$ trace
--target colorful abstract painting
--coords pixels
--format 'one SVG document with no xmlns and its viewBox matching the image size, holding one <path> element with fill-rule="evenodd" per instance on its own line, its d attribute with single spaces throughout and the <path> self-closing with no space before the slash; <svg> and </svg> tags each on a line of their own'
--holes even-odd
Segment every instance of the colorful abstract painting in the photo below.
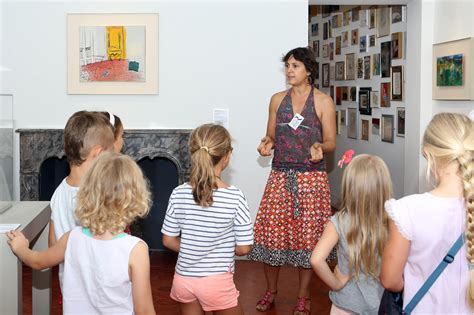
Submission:
<svg viewBox="0 0 474 315">
<path fill-rule="evenodd" d="M 463 54 L 455 54 L 457 55 L 443 56 L 437 58 L 437 69 L 436 73 L 437 81 L 437 86 L 463 86 Z"/>
<path fill-rule="evenodd" d="M 145 26 L 81 26 L 79 29 L 79 50 L 80 82 L 145 82 L 145 76 L 146 66 L 145 62 L 146 42 Z"/>
</svg>

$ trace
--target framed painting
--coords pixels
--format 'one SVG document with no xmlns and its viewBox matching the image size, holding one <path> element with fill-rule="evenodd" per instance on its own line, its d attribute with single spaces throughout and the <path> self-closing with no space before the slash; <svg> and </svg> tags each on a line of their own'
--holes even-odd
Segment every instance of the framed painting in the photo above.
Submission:
<svg viewBox="0 0 474 315">
<path fill-rule="evenodd" d="M 403 99 L 403 66 L 394 66 L 393 65 L 392 70 L 391 99 L 391 100 L 398 101 L 402 101 Z"/>
<path fill-rule="evenodd" d="M 358 58 L 357 67 L 357 77 L 358 79 L 362 79 L 364 76 L 364 59 L 362 58 Z"/>
<path fill-rule="evenodd" d="M 369 80 L 371 77 L 371 56 L 369 55 L 364 57 L 364 79 Z"/>
<path fill-rule="evenodd" d="M 356 86 L 353 86 L 349 87 L 349 101 L 357 102 L 357 88 Z"/>
<path fill-rule="evenodd" d="M 401 137 L 405 137 L 405 108 L 403 107 L 397 107 L 397 136 Z"/>
<path fill-rule="evenodd" d="M 403 59 L 404 57 L 404 32 L 398 32 L 392 34 L 391 47 L 391 56 L 392 60 L 395 59 Z"/>
<path fill-rule="evenodd" d="M 368 12 L 370 11 L 363 9 L 365 10 L 360 10 L 360 24 L 359 22 L 360 27 L 364 27 L 368 26 Z"/>
<path fill-rule="evenodd" d="M 360 88 L 359 89 L 359 93 L 358 97 L 359 99 L 359 111 L 361 115 L 371 115 L 370 98 L 371 87 L 362 87 Z"/>
<path fill-rule="evenodd" d="M 346 109 L 342 109 L 340 110 L 341 114 L 340 117 L 341 117 L 340 121 L 342 126 L 346 126 L 347 124 L 346 113 Z"/>
<path fill-rule="evenodd" d="M 390 7 L 381 7 L 377 9 L 378 11 L 376 15 L 377 19 L 377 35 L 378 37 L 382 37 L 390 35 Z"/>
<path fill-rule="evenodd" d="M 341 100 L 344 101 L 348 101 L 349 99 L 349 95 L 348 88 L 347 86 L 343 86 L 339 88 L 341 88 Z"/>
<path fill-rule="evenodd" d="M 348 47 L 349 45 L 349 38 L 348 40 L 349 35 L 348 31 L 342 31 L 341 36 L 341 47 Z"/>
<path fill-rule="evenodd" d="M 317 23 L 311 25 L 311 36 L 315 37 L 319 36 L 319 24 Z"/>
<path fill-rule="evenodd" d="M 329 81 L 330 82 L 329 78 L 330 74 L 329 71 L 329 63 L 324 63 L 326 64 L 322 64 L 322 87 L 329 87 L 330 85 Z"/>
<path fill-rule="evenodd" d="M 380 106 L 383 107 L 390 107 L 390 98 L 391 100 L 390 93 L 390 85 L 392 85 L 388 82 L 383 82 L 381 83 L 380 94 Z"/>
<path fill-rule="evenodd" d="M 76 13 L 67 15 L 67 53 L 68 75 L 68 94 L 158 94 L 158 14 L 154 13 L 148 14 L 135 13 L 131 14 L 89 14 Z"/>
<path fill-rule="evenodd" d="M 341 113 L 340 110 L 336 110 L 336 134 L 340 134 L 341 117 Z"/>
<path fill-rule="evenodd" d="M 369 10 L 369 29 L 372 29 L 376 27 L 376 13 L 377 9 L 372 7 Z"/>
<path fill-rule="evenodd" d="M 340 61 L 335 63 L 335 79 L 336 81 L 340 81 L 345 80 L 345 63 L 344 61 Z"/>
<path fill-rule="evenodd" d="M 351 32 L 351 45 L 355 46 L 358 45 L 359 45 L 359 34 L 358 29 L 353 29 Z"/>
<path fill-rule="evenodd" d="M 346 74 L 345 76 L 346 80 L 354 80 L 355 78 L 355 54 L 353 53 L 349 53 L 351 54 L 346 54 L 345 61 L 345 68 L 346 66 L 345 73 Z"/>
<path fill-rule="evenodd" d="M 381 55 L 380 59 L 381 75 L 382 78 L 386 78 L 390 77 L 391 57 L 391 43 L 392 42 L 388 41 L 386 42 L 382 42 L 381 45 Z"/>
<path fill-rule="evenodd" d="M 406 17 L 405 18 L 406 12 L 406 8 L 405 6 L 397 5 L 391 7 L 391 23 L 394 24 L 398 23 L 399 22 L 405 21 Z"/>
<path fill-rule="evenodd" d="M 313 51 L 315 58 L 319 58 L 319 40 L 314 40 L 313 43 Z"/>
<path fill-rule="evenodd" d="M 336 38 L 335 45 L 335 55 L 340 55 L 341 53 L 341 36 L 337 36 Z"/>
<path fill-rule="evenodd" d="M 382 117 L 381 126 L 381 130 L 382 134 L 381 135 L 382 141 L 392 143 L 394 143 L 394 117 L 393 115 L 389 115 L 383 114 Z"/>
<path fill-rule="evenodd" d="M 371 120 L 365 119 L 361 119 L 361 140 L 369 141 L 370 121 Z"/>
<path fill-rule="evenodd" d="M 370 107 L 373 108 L 378 108 L 380 107 L 379 98 L 379 92 L 377 91 L 371 91 L 370 96 Z"/>
<path fill-rule="evenodd" d="M 432 95 L 433 99 L 446 100 L 474 100 L 474 37 L 467 38 L 433 45 L 433 70 Z"/>
<path fill-rule="evenodd" d="M 380 135 L 380 118 L 372 118 L 372 134 L 376 135 Z"/>
<path fill-rule="evenodd" d="M 361 35 L 359 38 L 359 52 L 362 53 L 366 52 L 367 50 L 367 36 L 365 35 Z"/>
<path fill-rule="evenodd" d="M 381 72 L 380 67 L 380 59 L 381 54 L 379 53 L 377 54 L 373 54 L 372 57 L 372 73 L 375 77 L 375 75 L 380 75 Z"/>
<path fill-rule="evenodd" d="M 337 86 L 334 88 L 336 89 L 335 92 L 335 105 L 340 105 L 342 104 L 341 100 L 342 102 L 342 91 L 341 87 Z"/>
<path fill-rule="evenodd" d="M 348 115 L 347 119 L 348 121 L 347 134 L 348 138 L 357 139 L 358 131 L 358 125 L 357 108 L 348 108 Z"/>
<path fill-rule="evenodd" d="M 323 44 L 322 49 L 322 57 L 324 58 L 328 58 L 329 56 L 329 45 L 327 44 Z"/>
</svg>

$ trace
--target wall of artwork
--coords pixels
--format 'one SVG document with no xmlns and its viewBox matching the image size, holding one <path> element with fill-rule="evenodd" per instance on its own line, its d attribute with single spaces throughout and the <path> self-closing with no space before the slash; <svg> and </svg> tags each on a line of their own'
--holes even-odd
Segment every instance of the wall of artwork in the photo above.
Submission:
<svg viewBox="0 0 474 315">
<path fill-rule="evenodd" d="M 229 109 L 229 128 L 234 140 L 234 154 L 229 169 L 225 171 L 224 177 L 245 192 L 253 215 L 255 216 L 270 169 L 269 165 L 270 159 L 259 158 L 256 148 L 266 129 L 269 101 L 272 94 L 286 88 L 281 56 L 292 48 L 307 45 L 308 4 L 304 1 L 273 2 L 269 1 L 106 1 L 1 1 L 1 11 L 3 65 L 9 67 L 13 71 L 0 73 L 3 80 L 0 92 L 14 94 L 14 110 L 15 128 L 63 128 L 67 119 L 73 112 L 83 109 L 107 109 L 120 116 L 128 129 L 141 128 L 145 129 L 164 128 L 190 129 L 213 120 L 213 108 Z M 159 95 L 67 95 L 67 13 L 107 13 L 159 13 Z M 18 146 L 15 156 L 15 175 L 18 176 Z M 16 177 L 15 188 L 20 187 Z"/>
<path fill-rule="evenodd" d="M 337 148 L 335 154 L 337 159 L 348 149 L 354 149 L 357 154 L 364 153 L 380 155 L 388 165 L 393 179 L 395 197 L 401 197 L 404 193 L 404 169 L 405 131 L 405 107 L 411 105 L 406 102 L 405 92 L 406 44 L 407 28 L 405 6 L 341 6 L 335 11 L 330 12 L 322 10 L 320 14 L 311 18 L 309 25 L 309 46 L 313 47 L 319 67 L 319 89 L 332 97 L 336 106 L 337 126 Z M 333 203 L 337 202 L 340 194 L 340 185 L 342 170 L 336 167 L 331 167 L 330 175 Z"/>
</svg>

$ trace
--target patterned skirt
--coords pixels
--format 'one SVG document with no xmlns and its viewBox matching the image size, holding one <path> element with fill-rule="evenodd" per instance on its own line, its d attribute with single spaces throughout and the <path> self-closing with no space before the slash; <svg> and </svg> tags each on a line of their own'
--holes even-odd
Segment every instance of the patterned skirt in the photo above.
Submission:
<svg viewBox="0 0 474 315">
<path fill-rule="evenodd" d="M 310 255 L 321 235 L 327 222 L 331 215 L 330 191 L 327 173 L 323 171 L 283 171 L 272 169 L 260 205 L 254 226 L 254 245 L 248 256 L 249 259 L 266 263 L 273 266 L 292 265 L 296 267 L 311 268 L 309 261 Z"/>
</svg>

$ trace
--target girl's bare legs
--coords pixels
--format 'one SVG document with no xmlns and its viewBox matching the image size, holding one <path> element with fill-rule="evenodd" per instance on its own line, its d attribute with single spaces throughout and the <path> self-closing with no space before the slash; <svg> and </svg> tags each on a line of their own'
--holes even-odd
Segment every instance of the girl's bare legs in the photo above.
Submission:
<svg viewBox="0 0 474 315">
<path fill-rule="evenodd" d="M 309 289 L 311 278 L 313 274 L 313 270 L 312 269 L 300 268 L 302 267 L 298 268 L 299 278 L 299 286 L 298 297 L 303 298 L 309 298 L 310 294 Z"/>
<path fill-rule="evenodd" d="M 204 312 L 198 300 L 196 300 L 190 303 L 179 303 L 181 314 L 182 315 L 204 315 Z"/>
<path fill-rule="evenodd" d="M 240 304 L 235 307 L 223 310 L 215 311 L 214 310 L 214 315 L 242 315 L 244 314 L 242 309 L 240 305 Z"/>
</svg>

